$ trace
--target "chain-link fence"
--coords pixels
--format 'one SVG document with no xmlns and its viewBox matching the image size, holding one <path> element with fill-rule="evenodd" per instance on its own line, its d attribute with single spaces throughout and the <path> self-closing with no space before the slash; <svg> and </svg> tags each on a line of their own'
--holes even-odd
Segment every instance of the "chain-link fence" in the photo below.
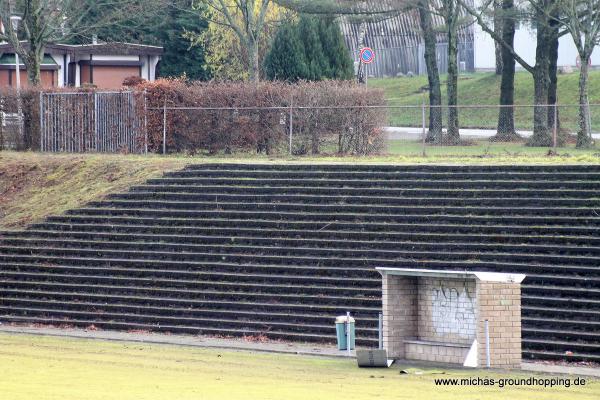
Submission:
<svg viewBox="0 0 600 400">
<path fill-rule="evenodd" d="M 221 108 L 177 107 L 150 108 L 149 113 L 159 114 L 163 122 L 161 150 L 166 153 L 185 151 L 196 153 L 204 150 L 213 155 L 221 151 L 228 153 L 244 148 L 244 144 L 255 143 L 255 150 L 259 153 L 300 156 L 309 155 L 366 155 L 389 154 L 426 155 L 430 152 L 440 155 L 458 153 L 462 147 L 468 153 L 489 151 L 490 146 L 500 149 L 514 149 L 530 147 L 553 148 L 575 147 L 585 136 L 591 143 L 600 138 L 600 105 L 586 105 L 586 124 L 582 126 L 581 108 L 577 105 L 459 106 L 454 107 L 421 105 L 405 106 L 304 107 L 300 106 Z"/>
<path fill-rule="evenodd" d="M 162 107 L 148 106 L 144 92 L 121 92 L 108 94 L 103 104 L 100 93 L 58 93 L 37 95 L 41 104 L 28 107 L 40 110 L 38 139 L 42 151 L 84 152 L 141 152 L 207 154 L 266 154 L 275 156 L 354 155 L 408 155 L 413 156 L 469 154 L 486 154 L 491 151 L 514 153 L 533 148 L 561 148 L 588 147 L 600 138 L 600 105 L 522 105 L 506 106 L 490 105 L 432 106 L 425 104 L 410 106 L 368 105 L 316 105 L 306 106 L 294 103 L 292 98 L 288 103 L 266 107 L 186 107 L 165 102 Z M 19 138 L 18 119 L 12 113 L 2 114 L 0 134 L 0 149 L 20 149 L 24 140 Z"/>
</svg>

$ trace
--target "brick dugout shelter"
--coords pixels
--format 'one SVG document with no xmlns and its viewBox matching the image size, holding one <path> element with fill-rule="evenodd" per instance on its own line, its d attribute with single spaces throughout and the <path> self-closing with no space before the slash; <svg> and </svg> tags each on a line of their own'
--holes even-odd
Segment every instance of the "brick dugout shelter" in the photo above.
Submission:
<svg viewBox="0 0 600 400">
<path fill-rule="evenodd" d="M 382 274 L 383 330 L 384 347 L 388 350 L 388 356 L 392 358 L 450 363 L 473 367 L 485 367 L 489 358 L 490 367 L 503 368 L 519 368 L 521 363 L 521 283 L 526 275 L 500 273 L 461 271 L 441 271 L 395 268 L 376 268 Z"/>
</svg>

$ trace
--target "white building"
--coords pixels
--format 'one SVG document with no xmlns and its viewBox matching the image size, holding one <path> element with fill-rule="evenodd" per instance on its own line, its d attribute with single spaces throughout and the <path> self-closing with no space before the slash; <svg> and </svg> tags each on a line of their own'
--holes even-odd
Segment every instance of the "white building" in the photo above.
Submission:
<svg viewBox="0 0 600 400">
<path fill-rule="evenodd" d="M 474 64 L 477 71 L 495 70 L 495 46 L 494 41 L 490 35 L 482 30 L 478 24 L 473 24 L 474 32 Z M 531 65 L 535 65 L 536 43 L 536 31 L 529 26 L 529 24 L 521 23 L 517 28 L 515 32 L 514 47 L 518 55 Z M 560 67 L 577 65 L 578 53 L 570 34 L 566 34 L 559 38 L 558 58 L 557 65 Z M 591 62 L 592 66 L 600 66 L 600 51 L 597 47 L 592 55 Z M 521 69 L 520 65 L 517 63 L 516 68 Z"/>
</svg>

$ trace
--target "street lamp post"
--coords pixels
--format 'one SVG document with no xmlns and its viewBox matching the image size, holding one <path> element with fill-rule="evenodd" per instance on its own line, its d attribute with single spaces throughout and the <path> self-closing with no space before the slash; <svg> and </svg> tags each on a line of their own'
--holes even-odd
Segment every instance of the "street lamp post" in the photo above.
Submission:
<svg viewBox="0 0 600 400">
<path fill-rule="evenodd" d="M 24 139 L 23 134 L 23 123 L 22 102 L 20 88 L 21 90 L 20 73 L 20 62 L 19 57 L 16 46 L 14 50 L 15 58 L 16 85 L 17 97 L 17 104 L 18 122 L 19 136 L 22 141 Z M 14 32 L 18 42 L 18 34 L 17 34 L 20 21 L 21 21 L 21 16 L 14 15 L 9 18 Z"/>
</svg>

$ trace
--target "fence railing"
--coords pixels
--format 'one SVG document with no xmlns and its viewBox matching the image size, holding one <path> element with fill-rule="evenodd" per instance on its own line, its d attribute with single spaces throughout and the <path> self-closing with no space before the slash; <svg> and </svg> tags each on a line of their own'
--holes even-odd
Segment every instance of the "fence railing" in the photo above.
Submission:
<svg viewBox="0 0 600 400">
<path fill-rule="evenodd" d="M 280 137 L 285 136 L 287 140 L 280 140 L 280 152 L 295 155 L 322 153 L 344 153 L 344 141 L 362 128 L 351 117 L 367 110 L 371 111 L 367 116 L 380 119 L 368 125 L 368 129 L 381 129 L 386 143 L 379 143 L 369 149 L 373 152 L 387 152 L 390 144 L 396 147 L 402 142 L 410 144 L 410 148 L 420 148 L 420 153 L 425 154 L 429 148 L 447 146 L 469 146 L 482 142 L 533 146 L 552 148 L 573 145 L 577 142 L 577 135 L 580 130 L 580 106 L 576 104 L 564 105 L 514 105 L 510 106 L 486 105 L 433 106 L 423 104 L 415 105 L 327 106 L 300 106 L 292 105 L 265 107 L 196 107 L 176 106 L 150 107 L 147 112 L 160 114 L 162 136 L 160 147 L 164 153 L 171 151 L 168 142 L 176 129 L 172 122 L 184 115 L 191 121 L 226 120 L 215 125 L 215 131 L 224 130 L 235 133 L 242 128 L 247 120 L 260 119 L 276 121 L 269 126 Z M 589 111 L 587 116 L 588 135 L 592 141 L 600 139 L 600 104 L 591 104 L 586 106 Z M 313 123 L 322 126 L 322 131 L 316 134 L 307 125 L 307 115 L 316 116 Z M 362 132 L 362 137 L 369 141 L 372 135 Z M 335 121 L 333 130 L 330 121 Z"/>
<path fill-rule="evenodd" d="M 131 91 L 112 92 L 108 91 L 98 91 L 94 92 L 72 92 L 40 93 L 40 151 L 57 152 L 105 152 L 109 153 L 124 152 L 141 152 L 145 147 L 142 139 L 144 134 L 143 115 L 136 107 L 136 93 Z"/>
<path fill-rule="evenodd" d="M 24 146 L 22 134 L 23 130 L 23 117 L 17 113 L 10 113 L 0 112 L 0 150 L 21 150 Z"/>
</svg>

